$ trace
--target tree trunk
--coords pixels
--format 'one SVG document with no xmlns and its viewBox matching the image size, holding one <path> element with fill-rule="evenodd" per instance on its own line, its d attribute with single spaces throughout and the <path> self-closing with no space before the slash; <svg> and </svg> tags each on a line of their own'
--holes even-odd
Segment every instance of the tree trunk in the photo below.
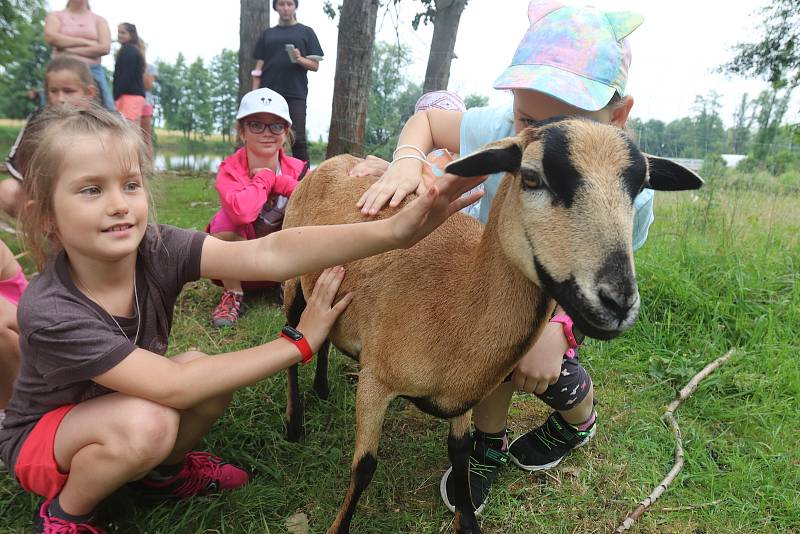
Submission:
<svg viewBox="0 0 800 534">
<path fill-rule="evenodd" d="M 455 57 L 454 50 L 460 18 L 468 0 L 435 0 L 436 11 L 433 23 L 434 27 L 430 51 L 423 88 L 423 93 L 438 90 L 446 90 L 449 80 L 451 61 Z"/>
<path fill-rule="evenodd" d="M 327 158 L 338 154 L 347 153 L 363 156 L 363 144 L 370 83 L 371 67 L 375 36 L 375 30 L 379 0 L 344 0 L 340 14 L 333 102 L 327 149 Z"/>
<path fill-rule="evenodd" d="M 245 93 L 249 92 L 251 88 L 251 79 L 250 72 L 254 69 L 256 61 L 253 57 L 254 48 L 263 31 L 269 27 L 270 12 L 271 4 L 270 0 L 240 0 L 240 44 L 238 57 L 239 65 L 239 102 Z"/>
</svg>

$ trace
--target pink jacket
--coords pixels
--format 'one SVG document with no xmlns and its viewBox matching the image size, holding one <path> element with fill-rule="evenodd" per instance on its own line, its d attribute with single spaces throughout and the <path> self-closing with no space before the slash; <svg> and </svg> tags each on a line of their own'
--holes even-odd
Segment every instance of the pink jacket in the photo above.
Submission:
<svg viewBox="0 0 800 534">
<path fill-rule="evenodd" d="M 286 155 L 284 150 L 280 149 L 279 158 L 281 175 L 276 176 L 274 172 L 267 170 L 262 171 L 250 178 L 246 148 L 241 148 L 221 163 L 218 172 L 215 186 L 219 194 L 222 209 L 225 213 L 234 223 L 242 225 L 252 223 L 257 217 L 271 194 L 276 194 L 289 197 L 298 183 L 297 179 L 306 164 L 302 161 Z"/>
</svg>

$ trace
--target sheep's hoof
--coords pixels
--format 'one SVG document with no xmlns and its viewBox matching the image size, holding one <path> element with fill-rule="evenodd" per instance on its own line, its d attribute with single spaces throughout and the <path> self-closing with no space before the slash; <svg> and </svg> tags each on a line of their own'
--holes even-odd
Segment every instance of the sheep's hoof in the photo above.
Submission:
<svg viewBox="0 0 800 534">
<path fill-rule="evenodd" d="M 297 425 L 290 423 L 287 426 L 286 437 L 288 441 L 293 442 L 299 442 L 303 440 L 304 436 L 304 429 L 302 425 Z"/>
<path fill-rule="evenodd" d="M 456 534 L 481 534 L 481 530 L 476 518 L 474 516 L 468 517 L 456 511 L 456 516 L 454 521 L 455 527 Z"/>
</svg>

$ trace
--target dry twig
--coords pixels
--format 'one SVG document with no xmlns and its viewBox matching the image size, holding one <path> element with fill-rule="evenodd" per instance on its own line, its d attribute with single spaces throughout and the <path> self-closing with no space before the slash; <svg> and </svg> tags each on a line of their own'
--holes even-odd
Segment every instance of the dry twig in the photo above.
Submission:
<svg viewBox="0 0 800 534">
<path fill-rule="evenodd" d="M 628 515 L 620 526 L 614 532 L 619 533 L 628 531 L 636 520 L 660 497 L 682 469 L 684 462 L 684 451 L 682 441 L 682 433 L 673 414 L 684 400 L 694 393 L 700 382 L 722 365 L 731 357 L 736 349 L 732 348 L 726 354 L 709 364 L 693 377 L 686 386 L 681 389 L 676 399 L 671 402 L 662 416 L 662 420 L 666 421 L 672 428 L 676 438 L 675 461 L 673 467 L 667 475 L 651 493 L 648 497 L 641 501 L 636 509 Z"/>
</svg>

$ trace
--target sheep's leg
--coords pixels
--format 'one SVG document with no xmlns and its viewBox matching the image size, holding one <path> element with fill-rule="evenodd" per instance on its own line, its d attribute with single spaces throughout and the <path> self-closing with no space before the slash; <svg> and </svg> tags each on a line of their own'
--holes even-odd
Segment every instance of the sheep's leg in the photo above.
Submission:
<svg viewBox="0 0 800 534">
<path fill-rule="evenodd" d="M 326 339 L 321 346 L 316 357 L 316 368 L 313 388 L 317 396 L 322 399 L 327 399 L 329 395 L 328 372 L 329 351 L 330 341 Z"/>
<path fill-rule="evenodd" d="M 470 432 L 471 410 L 460 416 L 450 419 L 450 432 L 448 438 L 448 453 L 452 468 L 452 474 L 455 493 L 454 497 L 455 515 L 454 525 L 458 534 L 480 534 L 481 531 L 475 515 L 471 497 L 469 482 L 469 460 L 473 446 Z"/>
<path fill-rule="evenodd" d="M 356 396 L 356 418 L 357 424 L 355 450 L 351 467 L 351 477 L 347 493 L 336 519 L 328 530 L 328 534 L 344 534 L 349 532 L 350 524 L 354 514 L 359 497 L 369 484 L 377 466 L 377 451 L 382 429 L 383 420 L 389 404 L 395 395 L 392 391 L 362 369 L 359 378 Z"/>
<path fill-rule="evenodd" d="M 293 442 L 298 442 L 304 437 L 303 412 L 303 407 L 299 392 L 298 369 L 298 365 L 292 365 L 288 370 L 287 391 L 286 424 L 287 440 Z"/>
<path fill-rule="evenodd" d="M 294 365 L 288 368 L 286 417 L 287 421 L 287 440 L 294 442 L 300 441 L 304 435 L 303 420 L 303 408 L 299 390 L 298 371 L 298 365 Z M 284 296 L 286 308 L 287 323 L 296 328 L 306 304 L 299 278 L 295 278 L 286 282 L 284 288 Z"/>
</svg>

